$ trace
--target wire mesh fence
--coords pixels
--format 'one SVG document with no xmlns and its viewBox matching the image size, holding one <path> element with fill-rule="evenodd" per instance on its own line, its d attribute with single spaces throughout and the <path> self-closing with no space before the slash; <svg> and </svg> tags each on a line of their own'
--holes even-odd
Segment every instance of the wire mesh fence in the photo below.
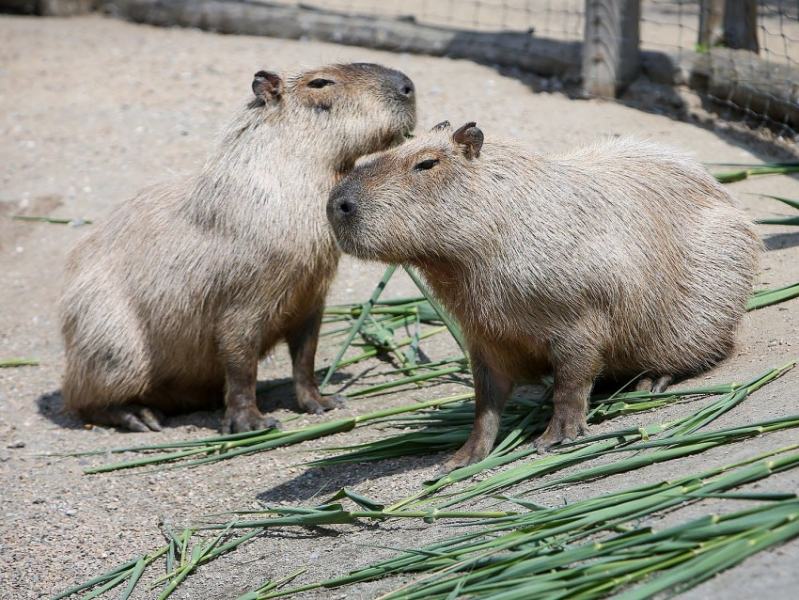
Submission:
<svg viewBox="0 0 799 600">
<path fill-rule="evenodd" d="M 489 31 L 532 32 L 536 35 L 571 41 L 582 39 L 584 26 L 584 0 L 388 0 L 381 2 L 365 0 L 311 0 L 301 3 L 305 6 L 350 15 L 412 19 L 419 24 L 447 27 L 472 31 Z M 277 0 L 274 4 L 297 5 L 293 0 Z"/>
<path fill-rule="evenodd" d="M 719 113 L 723 119 L 755 128 L 765 126 L 785 137 L 795 139 L 799 130 L 799 0 L 498 0 L 306 0 L 300 4 L 293 0 L 165 0 L 155 3 L 144 0 L 97 0 L 102 6 L 136 20 L 158 24 L 201 27 L 221 32 L 311 39 L 397 51 L 470 59 L 503 67 L 512 67 L 581 88 L 591 95 L 616 96 L 641 73 L 660 84 L 689 85 L 700 95 L 709 110 Z"/>
<path fill-rule="evenodd" d="M 694 83 L 705 98 L 728 110 L 722 115 L 729 120 L 740 120 L 753 127 L 768 125 L 780 133 L 795 136 L 799 126 L 796 116 L 799 54 L 799 2 L 783 0 L 730 0 L 718 2 L 711 0 L 641 0 L 640 5 L 640 50 L 651 55 L 665 54 L 667 68 L 674 70 L 674 83 Z M 551 55 L 562 54 L 565 62 L 574 62 L 575 49 L 557 42 L 581 43 L 586 39 L 586 8 L 592 0 L 388 0 L 378 3 L 365 0 L 312 0 L 302 5 L 318 10 L 337 13 L 344 18 L 362 16 L 389 19 L 426 26 L 496 34 L 492 39 L 483 38 L 487 60 L 502 64 L 501 52 L 541 52 L 542 42 L 552 41 Z M 740 20 L 738 14 L 748 4 L 755 7 L 757 50 L 747 57 L 729 45 L 724 36 L 725 19 Z M 722 11 L 710 36 L 703 36 L 703 27 L 710 11 Z M 557 67 L 538 69 L 541 76 L 564 75 Z M 289 0 L 278 0 L 276 4 L 297 5 Z M 585 68 L 573 66 L 586 77 Z M 594 4 L 614 5 L 600 0 Z M 526 44 L 520 36 L 530 36 Z M 534 71 L 539 63 L 532 60 Z"/>
</svg>

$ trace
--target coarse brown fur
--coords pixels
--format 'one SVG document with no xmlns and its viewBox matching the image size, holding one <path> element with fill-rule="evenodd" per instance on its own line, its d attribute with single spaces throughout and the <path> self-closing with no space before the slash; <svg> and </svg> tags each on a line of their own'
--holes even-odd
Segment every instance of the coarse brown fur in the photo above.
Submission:
<svg viewBox="0 0 799 600">
<path fill-rule="evenodd" d="M 359 257 L 416 266 L 436 295 L 459 320 L 469 348 L 476 389 L 476 425 L 466 445 L 444 466 L 446 471 L 483 459 L 494 444 L 503 407 L 515 381 L 534 379 L 547 371 L 554 373 L 554 416 L 538 443 L 540 450 L 586 433 L 586 400 L 597 376 L 624 377 L 643 375 L 660 391 L 675 377 L 702 372 L 729 355 L 753 285 L 760 242 L 738 202 L 699 164 L 666 148 L 630 139 L 608 140 L 561 155 L 540 155 L 510 140 L 486 140 L 473 122 L 454 132 L 447 123 L 361 165 L 335 187 L 328 205 L 328 216 L 342 250 Z"/>
<path fill-rule="evenodd" d="M 281 340 L 289 342 L 298 404 L 309 412 L 320 412 L 335 405 L 320 396 L 314 374 L 314 358 L 324 302 L 340 256 L 326 221 L 324 204 L 331 188 L 362 156 L 398 144 L 415 123 L 415 93 L 411 81 L 402 73 L 372 64 L 332 65 L 283 78 L 266 70 L 256 73 L 251 97 L 232 121 L 199 173 L 145 189 L 132 199 L 119 204 L 70 254 L 61 308 L 66 360 L 62 391 L 67 409 L 77 410 L 90 422 L 118 425 L 141 431 L 160 428 L 158 411 L 170 413 L 226 405 L 224 431 L 248 431 L 274 423 L 261 415 L 255 403 L 257 361 Z"/>
</svg>

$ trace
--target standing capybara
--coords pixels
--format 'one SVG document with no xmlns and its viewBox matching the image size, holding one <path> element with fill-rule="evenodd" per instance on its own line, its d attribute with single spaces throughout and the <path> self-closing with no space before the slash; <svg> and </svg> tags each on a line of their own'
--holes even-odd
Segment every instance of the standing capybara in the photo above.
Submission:
<svg viewBox="0 0 799 600">
<path fill-rule="evenodd" d="M 597 375 L 620 377 L 642 374 L 655 382 L 653 389 L 660 392 L 674 377 L 698 373 L 728 356 L 754 282 L 759 242 L 750 222 L 727 191 L 700 165 L 665 148 L 629 139 L 609 140 L 562 155 L 540 155 L 509 140 L 483 140 L 483 133 L 471 122 L 453 132 L 445 122 L 430 131 L 361 165 L 334 188 L 326 211 L 342 250 L 360 257 L 418 267 L 436 295 L 459 320 L 469 348 L 476 392 L 476 421 L 469 440 L 443 467 L 447 471 L 479 461 L 489 454 L 498 431 L 502 409 L 515 381 L 554 373 L 554 416 L 536 445 L 542 450 L 585 433 L 587 398 Z"/>
<path fill-rule="evenodd" d="M 223 432 L 256 430 L 275 422 L 260 415 L 255 400 L 257 361 L 282 339 L 289 343 L 298 406 L 316 414 L 335 405 L 320 396 L 314 373 L 314 358 L 325 297 L 340 255 L 325 219 L 325 202 L 333 185 L 354 166 L 357 157 L 397 145 L 415 125 L 415 92 L 411 80 L 400 72 L 370 63 L 332 65 L 283 78 L 274 72 L 256 72 L 252 87 L 254 93 L 223 134 L 201 171 L 188 177 L 146 189 L 120 205 L 71 251 L 61 307 L 67 365 L 62 390 L 66 407 L 80 412 L 89 421 L 143 431 L 161 428 L 157 414 L 226 405 Z"/>
</svg>

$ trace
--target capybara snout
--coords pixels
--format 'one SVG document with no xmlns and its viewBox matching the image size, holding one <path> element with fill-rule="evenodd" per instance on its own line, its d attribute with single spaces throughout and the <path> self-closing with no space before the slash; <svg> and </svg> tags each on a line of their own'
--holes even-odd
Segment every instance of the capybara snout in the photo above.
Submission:
<svg viewBox="0 0 799 600">
<path fill-rule="evenodd" d="M 354 244 L 357 233 L 353 232 L 358 216 L 359 200 L 362 190 L 358 180 L 353 178 L 348 178 L 335 187 L 327 203 L 327 218 L 334 230 L 340 233 L 338 240 L 340 247 L 346 252 L 356 254 Z"/>
<path fill-rule="evenodd" d="M 346 222 L 347 220 L 356 218 L 358 203 L 358 184 L 353 180 L 348 180 L 346 185 L 340 185 L 336 187 L 331 195 L 327 205 L 327 210 L 328 218 L 331 222 Z"/>
<path fill-rule="evenodd" d="M 119 204 L 70 254 L 61 306 L 66 365 L 62 390 L 67 408 L 80 412 L 88 421 L 143 431 L 160 428 L 158 414 L 226 405 L 222 430 L 235 432 L 259 429 L 272 423 L 255 406 L 257 362 L 281 340 L 288 342 L 297 401 L 301 409 L 315 414 L 336 406 L 336 400 L 320 396 L 314 373 L 314 361 L 325 298 L 340 255 L 326 221 L 324 204 L 333 185 L 353 167 L 359 157 L 398 145 L 415 125 L 415 87 L 409 78 L 399 71 L 368 63 L 330 65 L 285 76 L 264 69 L 255 73 L 250 96 L 197 174 L 142 190 L 134 199 Z"/>
<path fill-rule="evenodd" d="M 542 155 L 511 140 L 486 139 L 474 122 L 453 131 L 446 121 L 427 132 L 358 166 L 334 188 L 328 203 L 328 218 L 341 249 L 356 256 L 417 267 L 437 297 L 459 321 L 468 346 L 475 385 L 476 419 L 470 439 L 442 468 L 447 471 L 484 459 L 494 444 L 505 402 L 516 381 L 534 379 L 547 372 L 554 374 L 554 415 L 537 443 L 540 450 L 585 434 L 587 397 L 598 375 L 624 380 L 642 375 L 659 392 L 675 377 L 701 373 L 729 355 L 753 285 L 760 245 L 751 223 L 732 196 L 699 164 L 667 148 L 630 139 L 608 140 L 561 155 Z"/>
</svg>

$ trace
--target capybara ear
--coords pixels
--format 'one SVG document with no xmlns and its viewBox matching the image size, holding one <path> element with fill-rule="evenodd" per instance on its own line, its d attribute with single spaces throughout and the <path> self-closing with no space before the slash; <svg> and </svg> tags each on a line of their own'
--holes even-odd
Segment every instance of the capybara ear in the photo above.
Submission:
<svg viewBox="0 0 799 600">
<path fill-rule="evenodd" d="M 479 157 L 484 138 L 482 131 L 476 127 L 476 122 L 469 122 L 458 129 L 453 135 L 453 141 L 460 147 L 461 151 L 466 158 L 470 160 Z"/>
<path fill-rule="evenodd" d="M 450 122 L 445 120 L 439 123 L 432 128 L 431 131 L 440 131 L 451 128 L 451 126 Z"/>
<path fill-rule="evenodd" d="M 266 103 L 271 103 L 279 101 L 283 91 L 283 82 L 280 76 L 273 72 L 261 70 L 255 73 L 252 85 L 253 92 L 257 97 L 263 99 Z"/>
</svg>

